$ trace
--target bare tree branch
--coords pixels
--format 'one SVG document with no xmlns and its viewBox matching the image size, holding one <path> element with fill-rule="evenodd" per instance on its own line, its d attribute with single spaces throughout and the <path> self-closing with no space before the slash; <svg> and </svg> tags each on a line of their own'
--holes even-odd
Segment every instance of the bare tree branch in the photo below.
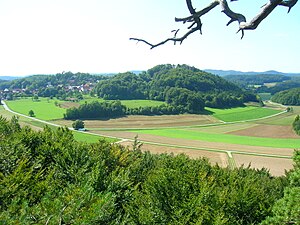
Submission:
<svg viewBox="0 0 300 225">
<path fill-rule="evenodd" d="M 196 11 L 192 4 L 192 0 L 186 0 L 187 7 L 191 15 L 187 17 L 181 18 L 175 18 L 175 22 L 182 22 L 183 24 L 188 23 L 192 23 L 187 27 L 188 31 L 180 37 L 176 37 L 180 29 L 173 30 L 174 34 L 174 38 L 168 38 L 156 44 L 152 44 L 144 39 L 136 38 L 130 38 L 130 40 L 135 40 L 139 42 L 143 42 L 151 47 L 151 49 L 155 48 L 168 42 L 173 41 L 175 45 L 178 41 L 181 44 L 187 37 L 197 31 L 199 31 L 202 35 L 202 26 L 201 17 L 206 14 L 219 5 L 223 13 L 230 19 L 227 26 L 234 22 L 238 22 L 238 28 L 239 28 L 237 32 L 241 31 L 242 35 L 241 38 L 244 38 L 244 30 L 255 30 L 258 26 L 264 19 L 270 15 L 277 6 L 281 6 L 288 7 L 288 14 L 293 6 L 297 4 L 298 0 L 270 0 L 264 5 L 262 7 L 261 11 L 249 22 L 247 22 L 246 17 L 242 14 L 237 13 L 232 11 L 229 6 L 227 0 L 214 0 L 206 7 L 199 11 Z M 229 0 L 232 1 L 239 1 L 237 0 Z"/>
</svg>

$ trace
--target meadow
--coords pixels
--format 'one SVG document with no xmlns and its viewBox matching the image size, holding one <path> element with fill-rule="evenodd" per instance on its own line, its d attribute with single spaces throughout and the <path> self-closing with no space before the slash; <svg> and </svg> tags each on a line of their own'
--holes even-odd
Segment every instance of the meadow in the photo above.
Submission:
<svg viewBox="0 0 300 225">
<path fill-rule="evenodd" d="M 300 139 L 290 139 L 268 138 L 255 137 L 232 135 L 228 134 L 212 133 L 202 132 L 194 130 L 180 129 L 158 129 L 154 130 L 137 130 L 133 132 L 144 134 L 148 134 L 165 137 L 172 138 L 191 140 L 199 140 L 211 142 L 225 143 L 254 146 L 274 147 L 279 148 L 289 148 L 294 149 L 300 147 Z"/>
<path fill-rule="evenodd" d="M 148 100 L 120 100 L 121 104 L 126 106 L 127 108 L 131 108 L 148 107 L 159 106 L 166 103 L 162 101 Z M 105 101 L 105 100 L 101 98 L 89 97 L 85 99 L 80 101 L 79 103 L 82 104 L 86 103 L 85 102 L 89 103 L 94 101 L 98 101 L 101 102 Z"/>
<path fill-rule="evenodd" d="M 35 117 L 39 119 L 48 121 L 63 118 L 63 114 L 64 114 L 66 110 L 62 108 L 56 106 L 55 103 L 56 101 L 59 105 L 62 101 L 55 99 L 39 98 L 38 101 L 34 101 L 30 98 L 22 98 L 16 100 L 10 101 L 6 101 L 6 103 L 10 109 L 17 112 L 22 114 L 27 115 L 30 110 L 33 110 Z"/>
<path fill-rule="evenodd" d="M 281 110 L 278 110 L 269 108 L 265 108 L 250 106 L 246 106 L 248 107 L 241 107 L 226 109 L 220 109 L 210 108 L 206 107 L 206 110 L 212 113 L 213 116 L 222 121 L 226 122 L 230 122 L 243 121 L 257 119 L 262 118 L 276 114 L 281 112 Z"/>
</svg>

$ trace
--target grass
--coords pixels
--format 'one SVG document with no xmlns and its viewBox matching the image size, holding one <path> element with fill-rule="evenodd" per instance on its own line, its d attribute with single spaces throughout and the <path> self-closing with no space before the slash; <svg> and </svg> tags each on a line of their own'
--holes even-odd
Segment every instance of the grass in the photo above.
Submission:
<svg viewBox="0 0 300 225">
<path fill-rule="evenodd" d="M 118 139 L 109 138 L 93 135 L 81 132 L 72 131 L 74 136 L 74 138 L 75 140 L 80 142 L 95 143 L 102 139 L 104 139 L 112 143 L 118 141 Z M 35 127 L 44 128 L 46 125 L 44 123 L 30 119 L 25 117 L 19 116 L 19 122 L 25 125 L 33 126 Z M 12 119 L 11 118 L 14 114 L 5 110 L 4 110 L 3 106 L 0 106 L 0 115 L 8 119 Z M 48 126 L 52 129 L 57 129 L 57 127 L 49 125 L 46 126 Z"/>
<path fill-rule="evenodd" d="M 207 106 L 206 110 L 212 112 L 214 117 L 225 122 L 233 122 L 238 121 L 251 120 L 265 117 L 273 115 L 278 113 L 282 111 L 278 110 L 251 106 L 246 106 L 248 107 L 242 107 L 227 109 L 222 109 L 208 108 Z"/>
<path fill-rule="evenodd" d="M 11 101 L 6 101 L 6 103 L 10 109 L 17 112 L 22 114 L 27 115 L 30 110 L 33 110 L 36 117 L 37 118 L 48 121 L 63 118 L 63 114 L 64 114 L 66 110 L 62 108 L 55 106 L 55 101 L 59 103 L 61 103 L 61 101 L 52 99 L 43 98 L 39 98 L 39 101 L 34 101 L 33 102 L 31 98 L 24 98 L 20 99 Z"/>
<path fill-rule="evenodd" d="M 133 132 L 139 133 L 148 134 L 166 137 L 182 139 L 191 140 L 196 140 L 212 142 L 224 143 L 244 145 L 255 146 L 275 147 L 280 148 L 289 148 L 294 149 L 300 147 L 300 139 L 280 139 L 252 137 L 246 136 L 241 136 L 226 134 L 216 134 L 197 131 L 193 130 L 179 129 L 159 129 L 155 130 L 137 130 Z"/>
<path fill-rule="evenodd" d="M 121 100 L 121 104 L 126 106 L 128 108 L 148 107 L 157 106 L 164 104 L 166 104 L 165 102 L 152 100 Z M 101 102 L 105 101 L 104 99 L 100 98 L 91 97 L 80 101 L 79 103 L 82 104 L 86 103 L 85 102 L 89 103 L 94 101 L 98 101 Z M 110 99 L 109 101 L 111 101 Z"/>
</svg>

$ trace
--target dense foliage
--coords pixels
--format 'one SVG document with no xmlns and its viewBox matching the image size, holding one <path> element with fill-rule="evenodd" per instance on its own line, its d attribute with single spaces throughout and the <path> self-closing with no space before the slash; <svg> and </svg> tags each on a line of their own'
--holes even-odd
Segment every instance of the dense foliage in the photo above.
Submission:
<svg viewBox="0 0 300 225">
<path fill-rule="evenodd" d="M 201 112 L 205 106 L 221 108 L 240 106 L 245 102 L 250 101 L 257 101 L 257 100 L 255 95 L 244 91 L 235 85 L 218 76 L 210 74 L 190 66 L 184 65 L 178 65 L 176 66 L 168 64 L 166 65 L 160 65 L 138 75 L 131 73 L 118 74 L 109 79 L 103 80 L 99 82 L 93 91 L 97 96 L 106 99 L 146 99 L 166 101 L 168 103 L 174 106 L 182 106 L 186 112 Z"/>
<path fill-rule="evenodd" d="M 85 119 L 107 118 L 108 118 L 124 116 L 125 114 L 125 106 L 122 105 L 120 101 L 109 101 L 101 102 L 95 101 L 91 103 L 86 103 L 81 105 L 77 108 L 74 107 L 72 108 L 67 109 L 65 114 L 64 115 L 64 119 L 72 120 L 73 119 L 80 119 L 78 118 Z"/>
<path fill-rule="evenodd" d="M 295 88 L 293 89 L 287 90 L 276 93 L 271 99 L 273 101 L 281 104 L 288 105 L 300 105 L 300 88 Z"/>
<path fill-rule="evenodd" d="M 141 152 L 140 145 L 136 140 L 131 149 L 101 141 L 95 144 L 79 143 L 75 141 L 70 131 L 64 128 L 53 130 L 47 127 L 42 131 L 36 132 L 27 127 L 21 128 L 15 116 L 10 122 L 0 116 L 0 223 L 7 224 L 257 224 L 266 219 L 274 224 L 284 221 L 299 221 L 299 201 L 297 202 L 299 195 L 299 156 L 297 152 L 295 171 L 289 175 L 289 187 L 283 192 L 283 188 L 287 185 L 286 178 L 274 178 L 265 170 L 255 170 L 247 168 L 229 169 L 210 165 L 208 161 L 204 159 L 193 160 L 184 155 L 156 155 Z M 273 204 L 284 195 L 284 198 L 276 203 L 272 211 Z"/>
<path fill-rule="evenodd" d="M 76 130 L 83 129 L 84 127 L 85 126 L 83 121 L 81 120 L 77 120 L 72 123 L 72 127 Z"/>
<path fill-rule="evenodd" d="M 300 119 L 299 115 L 297 115 L 294 120 L 292 126 L 293 126 L 293 130 L 299 135 L 300 135 Z"/>
<path fill-rule="evenodd" d="M 101 102 L 95 101 L 81 105 L 78 108 L 74 107 L 67 109 L 64 115 L 64 119 L 70 120 L 79 119 L 92 119 L 115 118 L 127 115 L 171 115 L 180 114 L 186 112 L 185 108 L 180 106 L 168 105 L 164 104 L 157 106 L 149 106 L 134 108 L 128 108 L 122 104 L 118 99 L 113 101 L 109 101 Z"/>
</svg>

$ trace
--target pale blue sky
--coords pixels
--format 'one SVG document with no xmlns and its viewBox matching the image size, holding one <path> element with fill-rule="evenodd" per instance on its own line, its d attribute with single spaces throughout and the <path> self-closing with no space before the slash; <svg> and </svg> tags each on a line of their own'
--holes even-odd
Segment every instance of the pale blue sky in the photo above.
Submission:
<svg viewBox="0 0 300 225">
<path fill-rule="evenodd" d="M 236 34 L 237 24 L 232 24 L 226 28 L 227 18 L 218 7 L 202 18 L 203 26 L 203 35 L 194 35 L 190 37 L 180 45 L 175 46 L 170 43 L 152 50 L 146 44 L 129 41 L 130 37 L 143 38 L 155 43 L 169 37 L 172 29 L 180 28 L 184 31 L 185 27 L 174 22 L 174 16 L 183 17 L 188 15 L 188 11 L 185 5 L 185 0 L 0 0 L 0 76 L 12 75 L 51 74 L 64 71 L 98 73 L 113 72 L 122 72 L 130 70 L 146 70 L 158 64 L 170 63 L 175 64 L 188 64 L 201 69 L 214 69 L 250 71 L 257 71 L 276 70 L 284 72 L 300 72 L 300 12 L 300 2 L 287 14 L 287 8 L 279 7 L 254 31 L 246 31 L 244 39 L 240 41 L 240 34 Z M 266 1 L 258 0 L 241 0 L 230 4 L 233 10 L 238 10 L 246 15 L 248 20 L 260 11 L 260 7 Z M 199 9 L 209 4 L 209 0 L 198 0 L 194 6 Z"/>
</svg>

